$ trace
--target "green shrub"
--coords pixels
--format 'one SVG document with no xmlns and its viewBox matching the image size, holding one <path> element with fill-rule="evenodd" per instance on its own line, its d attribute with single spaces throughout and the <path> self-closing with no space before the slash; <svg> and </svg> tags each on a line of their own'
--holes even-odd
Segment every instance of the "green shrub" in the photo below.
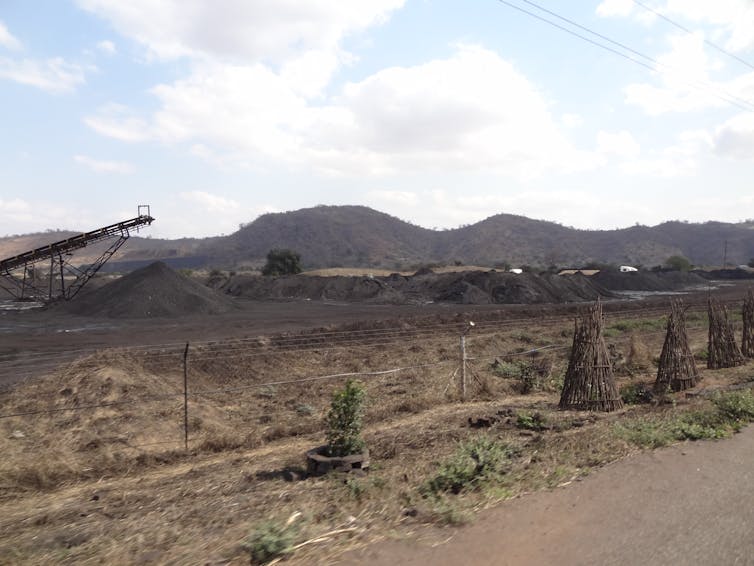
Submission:
<svg viewBox="0 0 754 566">
<path fill-rule="evenodd" d="M 310 416 L 314 414 L 314 407 L 306 403 L 300 403 L 295 407 L 296 413 L 300 416 Z"/>
<path fill-rule="evenodd" d="M 729 432 L 725 427 L 718 424 L 707 422 L 695 422 L 694 417 L 687 419 L 681 419 L 672 426 L 671 432 L 675 440 L 691 440 L 714 439 L 723 438 L 727 436 Z"/>
<path fill-rule="evenodd" d="M 728 421 L 738 423 L 744 423 L 754 421 L 754 392 L 750 389 L 746 391 L 725 393 L 716 395 L 713 399 L 713 403 L 722 418 Z"/>
<path fill-rule="evenodd" d="M 510 378 L 518 380 L 517 387 L 519 393 L 523 394 L 527 394 L 533 391 L 550 390 L 558 390 L 558 385 L 557 380 L 551 377 L 552 367 L 552 362 L 549 358 L 543 357 L 535 359 L 497 360 L 492 364 L 492 370 L 495 375 L 504 378 Z"/>
<path fill-rule="evenodd" d="M 273 249 L 268 252 L 266 264 L 262 267 L 262 275 L 269 276 L 296 275 L 302 271 L 300 254 L 288 249 Z"/>
<path fill-rule="evenodd" d="M 496 360 L 492 365 L 493 372 L 500 377 L 507 378 L 519 378 L 526 370 L 526 366 L 518 361 L 517 362 L 501 360 Z"/>
<path fill-rule="evenodd" d="M 438 495 L 449 492 L 455 494 L 476 489 L 488 483 L 499 479 L 507 471 L 513 452 L 509 446 L 498 442 L 486 436 L 480 436 L 472 440 L 460 444 L 454 454 L 440 466 L 436 474 L 422 486 L 422 492 L 426 495 Z"/>
<path fill-rule="evenodd" d="M 298 526 L 290 521 L 286 523 L 270 520 L 266 520 L 257 524 L 248 537 L 241 545 L 250 554 L 251 564 L 264 564 L 290 553 L 298 536 Z"/>
<path fill-rule="evenodd" d="M 683 256 L 678 255 L 674 255 L 665 260 L 665 266 L 669 269 L 677 271 L 689 271 L 693 267 L 689 260 Z"/>
<path fill-rule="evenodd" d="M 602 333 L 607 336 L 606 332 L 610 332 L 612 337 L 618 334 L 616 333 L 635 332 L 646 332 L 663 330 L 666 325 L 666 318 L 658 318 L 654 319 L 628 319 L 618 321 L 608 326 Z"/>
<path fill-rule="evenodd" d="M 642 383 L 630 383 L 620 387 L 620 394 L 622 399 L 625 404 L 637 404 L 648 403 L 653 400 L 653 394 L 652 390 Z"/>
<path fill-rule="evenodd" d="M 615 425 L 614 429 L 616 434 L 621 438 L 637 446 L 645 448 L 656 448 L 668 445 L 674 440 L 673 436 L 669 430 L 656 421 L 635 421 Z"/>
<path fill-rule="evenodd" d="M 525 412 L 517 413 L 516 426 L 517 428 L 521 429 L 537 431 L 542 431 L 548 428 L 546 416 L 538 412 L 531 413 Z"/>
<path fill-rule="evenodd" d="M 333 456 L 343 456 L 357 454 L 363 451 L 365 444 L 361 436 L 365 397 L 365 393 L 361 384 L 352 380 L 348 380 L 343 388 L 334 394 L 330 409 L 326 417 L 328 455 Z"/>
<path fill-rule="evenodd" d="M 676 441 L 724 438 L 737 431 L 745 424 L 754 421 L 754 393 L 749 390 L 744 392 L 734 392 L 718 394 L 713 400 L 713 406 L 710 408 L 675 414 L 649 420 L 637 420 L 615 425 L 615 431 L 617 435 L 638 446 L 652 448 L 666 445 Z"/>
</svg>

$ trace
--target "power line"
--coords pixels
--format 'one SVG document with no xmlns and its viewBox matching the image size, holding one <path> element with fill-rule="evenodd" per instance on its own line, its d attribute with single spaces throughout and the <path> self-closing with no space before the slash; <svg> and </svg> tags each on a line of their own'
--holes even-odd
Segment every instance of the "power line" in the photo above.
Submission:
<svg viewBox="0 0 754 566">
<path fill-rule="evenodd" d="M 580 39 L 626 59 L 651 71 L 656 72 L 662 67 L 666 69 L 673 70 L 672 68 L 623 44 L 575 22 L 541 6 L 529 0 L 521 0 L 543 12 L 551 15 L 589 33 L 594 36 L 611 43 L 629 52 L 624 52 L 592 39 L 567 27 L 506 0 L 497 0 L 498 2 L 548 24 Z M 703 81 L 683 81 L 686 85 L 697 90 L 704 90 L 719 99 L 747 112 L 754 112 L 754 103 L 723 90 L 710 83 Z M 645 62 L 628 54 L 632 53 L 650 62 Z"/>
<path fill-rule="evenodd" d="M 693 31 L 667 16 L 638 0 L 633 0 L 634 3 L 649 12 L 655 15 L 688 34 L 693 35 Z M 704 43 L 733 59 L 753 70 L 754 70 L 754 65 L 724 48 L 705 38 Z"/>
</svg>

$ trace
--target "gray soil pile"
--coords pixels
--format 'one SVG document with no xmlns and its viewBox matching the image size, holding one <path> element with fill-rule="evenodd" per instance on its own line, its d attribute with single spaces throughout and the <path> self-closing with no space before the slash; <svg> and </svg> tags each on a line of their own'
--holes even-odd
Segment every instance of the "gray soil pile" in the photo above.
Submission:
<svg viewBox="0 0 754 566">
<path fill-rule="evenodd" d="M 388 277 L 327 277 L 295 276 L 275 278 L 256 276 L 234 276 L 222 286 L 223 290 L 232 295 L 256 300 L 295 299 L 326 300 L 399 304 L 438 302 L 462 304 L 520 304 L 561 303 L 591 300 L 601 297 L 613 297 L 612 293 L 600 285 L 581 275 L 566 277 L 554 275 L 514 274 L 491 271 L 487 272 L 472 271 L 440 274 L 426 273 L 409 276 L 394 274 Z"/>
<path fill-rule="evenodd" d="M 220 314 L 236 309 L 232 299 L 208 288 L 177 273 L 161 262 L 156 262 L 105 285 L 89 293 L 80 295 L 68 303 L 63 304 L 62 308 L 73 314 L 88 316 L 102 316 L 114 318 L 135 318 L 176 317 L 201 314 Z"/>
<path fill-rule="evenodd" d="M 656 272 L 647 272 L 641 271 L 624 273 L 616 271 L 609 271 L 603 270 L 591 277 L 594 282 L 611 291 L 651 291 L 655 292 L 674 291 L 696 286 L 706 285 L 708 280 L 695 273 L 678 271 Z"/>
</svg>

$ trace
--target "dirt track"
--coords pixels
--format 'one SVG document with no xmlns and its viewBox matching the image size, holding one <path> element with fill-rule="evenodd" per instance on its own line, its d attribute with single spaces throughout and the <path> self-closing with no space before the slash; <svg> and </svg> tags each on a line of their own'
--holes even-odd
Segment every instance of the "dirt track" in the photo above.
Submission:
<svg viewBox="0 0 754 566">
<path fill-rule="evenodd" d="M 712 442 L 687 443 L 652 452 L 646 452 L 619 462 L 563 489 L 527 495 L 480 514 L 473 525 L 459 530 L 428 530 L 412 541 L 385 541 L 343 558 L 342 563 L 367 563 L 371 565 L 496 565 L 667 565 L 754 564 L 754 490 L 752 484 L 754 477 L 754 427 L 750 426 L 732 439 Z"/>
</svg>

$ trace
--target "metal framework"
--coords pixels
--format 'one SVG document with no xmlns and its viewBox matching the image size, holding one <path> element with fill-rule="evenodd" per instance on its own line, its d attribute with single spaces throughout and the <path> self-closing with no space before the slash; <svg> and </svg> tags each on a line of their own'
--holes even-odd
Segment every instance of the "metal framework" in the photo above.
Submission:
<svg viewBox="0 0 754 566">
<path fill-rule="evenodd" d="M 137 217 L 68 238 L 0 261 L 0 287 L 17 300 L 38 300 L 49 302 L 59 299 L 68 300 L 72 299 L 126 241 L 130 236 L 132 230 L 138 231 L 141 227 L 150 225 L 154 220 L 150 213 L 150 205 L 139 205 Z M 73 265 L 68 261 L 73 252 L 90 244 L 113 238 L 111 245 L 91 264 L 79 267 Z M 49 274 L 43 281 L 38 278 L 35 266 L 44 262 L 49 262 Z"/>
</svg>

